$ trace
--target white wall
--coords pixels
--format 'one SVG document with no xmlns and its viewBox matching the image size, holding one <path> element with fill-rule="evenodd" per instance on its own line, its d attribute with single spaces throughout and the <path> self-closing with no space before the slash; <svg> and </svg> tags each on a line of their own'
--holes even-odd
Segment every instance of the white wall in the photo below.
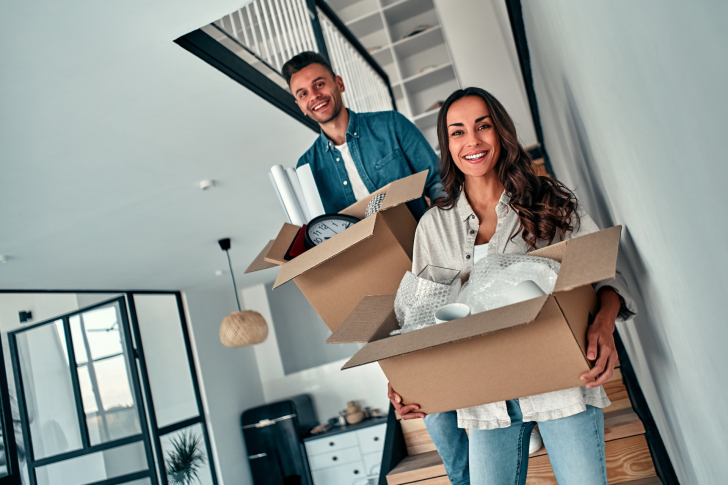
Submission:
<svg viewBox="0 0 728 485">
<path fill-rule="evenodd" d="M 619 327 L 642 386 L 682 484 L 724 484 L 728 468 L 727 418 L 728 392 L 723 367 L 728 331 L 724 302 L 728 289 L 728 230 L 725 151 L 728 105 L 728 29 L 728 3 L 716 1 L 560 1 L 522 0 L 524 16 L 545 143 L 557 176 L 577 190 L 577 195 L 598 222 L 605 226 L 618 223 L 625 225 L 621 249 L 621 264 L 639 301 L 640 315 L 632 325 Z"/>
<path fill-rule="evenodd" d="M 265 342 L 254 347 L 266 402 L 273 402 L 298 394 L 307 393 L 311 395 L 320 422 L 324 422 L 346 407 L 346 402 L 352 400 L 357 401 L 363 406 L 388 410 L 389 402 L 386 395 L 387 389 L 387 381 L 378 364 L 371 364 L 344 371 L 340 369 L 348 359 L 341 360 L 287 375 L 285 374 L 275 331 L 275 323 L 272 319 L 265 286 L 261 284 L 241 290 L 245 308 L 260 312 L 269 324 L 269 337 Z"/>
<path fill-rule="evenodd" d="M 285 374 L 291 374 L 345 359 L 351 358 L 363 345 L 359 344 L 325 344 L 331 332 L 316 311 L 308 301 L 296 284 L 286 284 L 274 290 L 272 282 L 264 285 L 271 313 L 272 320 L 275 324 L 277 343 Z"/>
<path fill-rule="evenodd" d="M 184 299 L 193 341 L 195 358 L 201 386 L 204 390 L 206 416 L 218 458 L 217 471 L 222 483 L 229 485 L 253 485 L 240 424 L 241 412 L 264 403 L 264 396 L 253 348 L 247 347 L 230 349 L 224 346 L 219 339 L 219 327 L 224 317 L 237 309 L 233 289 L 221 289 L 192 289 L 184 292 Z"/>
<path fill-rule="evenodd" d="M 458 77 L 462 87 L 475 86 L 485 89 L 495 96 L 504 106 L 516 124 L 519 138 L 523 146 L 531 146 L 538 142 L 532 120 L 517 54 L 504 4 L 497 0 L 434 0 L 446 39 L 448 43 Z"/>
</svg>

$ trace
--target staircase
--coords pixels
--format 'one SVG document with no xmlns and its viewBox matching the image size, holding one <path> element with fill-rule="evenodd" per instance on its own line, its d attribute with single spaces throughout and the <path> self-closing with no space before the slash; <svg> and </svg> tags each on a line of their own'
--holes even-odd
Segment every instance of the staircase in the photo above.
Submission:
<svg viewBox="0 0 728 485">
<path fill-rule="evenodd" d="M 603 386 L 612 404 L 604 410 L 607 472 L 609 484 L 642 485 L 660 485 L 644 435 L 644 427 L 634 411 L 622 381 L 621 373 L 617 367 L 611 380 Z M 407 484 L 428 485 L 450 485 L 444 466 L 428 434 L 422 419 L 401 421 L 402 430 L 407 450 L 408 456 L 386 475 L 388 485 L 403 485 Z M 526 485 L 557 485 L 549 460 L 547 451 L 543 446 L 540 450 L 530 455 Z"/>
</svg>

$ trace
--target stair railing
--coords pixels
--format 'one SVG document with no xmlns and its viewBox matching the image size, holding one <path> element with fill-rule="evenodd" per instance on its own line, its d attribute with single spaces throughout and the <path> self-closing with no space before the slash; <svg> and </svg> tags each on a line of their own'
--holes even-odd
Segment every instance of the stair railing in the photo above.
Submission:
<svg viewBox="0 0 728 485">
<path fill-rule="evenodd" d="M 241 8 L 217 20 L 210 25 L 255 59 L 251 65 L 271 78 L 279 85 L 286 88 L 280 69 L 288 59 L 304 51 L 314 51 L 320 53 L 329 60 L 335 73 L 341 76 L 347 88 L 343 95 L 346 106 L 358 112 L 395 110 L 395 103 L 388 76 L 327 4 L 322 0 L 253 0 Z"/>
</svg>

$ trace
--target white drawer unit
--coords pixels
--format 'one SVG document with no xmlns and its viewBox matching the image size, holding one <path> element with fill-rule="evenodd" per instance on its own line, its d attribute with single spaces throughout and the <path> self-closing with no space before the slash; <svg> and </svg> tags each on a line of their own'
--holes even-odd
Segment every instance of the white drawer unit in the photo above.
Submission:
<svg viewBox="0 0 728 485">
<path fill-rule="evenodd" d="M 316 455 L 309 456 L 309 464 L 312 471 L 334 466 L 357 462 L 361 462 L 362 458 L 358 446 L 347 448 Z"/>
<path fill-rule="evenodd" d="M 305 442 L 310 467 L 314 485 L 367 485 L 378 482 L 386 432 L 386 421 L 381 423 Z"/>
<path fill-rule="evenodd" d="M 368 454 L 383 450 L 386 432 L 386 423 L 374 426 L 364 428 L 355 432 L 362 454 Z"/>
<path fill-rule="evenodd" d="M 373 476 L 379 476 L 381 463 L 382 459 L 382 455 L 383 451 L 371 453 L 363 455 L 363 459 L 366 475 L 370 477 Z"/>
<path fill-rule="evenodd" d="M 361 460 L 353 463 L 312 471 L 313 480 L 315 485 L 363 485 L 368 483 L 364 470 L 364 466 Z"/>
<path fill-rule="evenodd" d="M 305 444 L 308 457 L 320 454 L 347 448 L 358 446 L 358 442 L 354 433 L 343 433 L 316 440 L 308 441 Z"/>
</svg>

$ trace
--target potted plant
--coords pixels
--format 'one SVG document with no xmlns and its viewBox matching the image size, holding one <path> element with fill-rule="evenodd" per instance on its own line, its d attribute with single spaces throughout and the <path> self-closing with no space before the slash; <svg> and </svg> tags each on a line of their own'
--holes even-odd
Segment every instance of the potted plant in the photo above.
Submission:
<svg viewBox="0 0 728 485">
<path fill-rule="evenodd" d="M 184 432 L 171 440 L 172 450 L 168 451 L 165 461 L 165 467 L 168 480 L 171 485 L 191 485 L 195 480 L 199 483 L 201 483 L 198 476 L 199 469 L 205 464 L 206 458 L 204 453 L 201 448 L 202 439 L 191 431 Z"/>
</svg>

